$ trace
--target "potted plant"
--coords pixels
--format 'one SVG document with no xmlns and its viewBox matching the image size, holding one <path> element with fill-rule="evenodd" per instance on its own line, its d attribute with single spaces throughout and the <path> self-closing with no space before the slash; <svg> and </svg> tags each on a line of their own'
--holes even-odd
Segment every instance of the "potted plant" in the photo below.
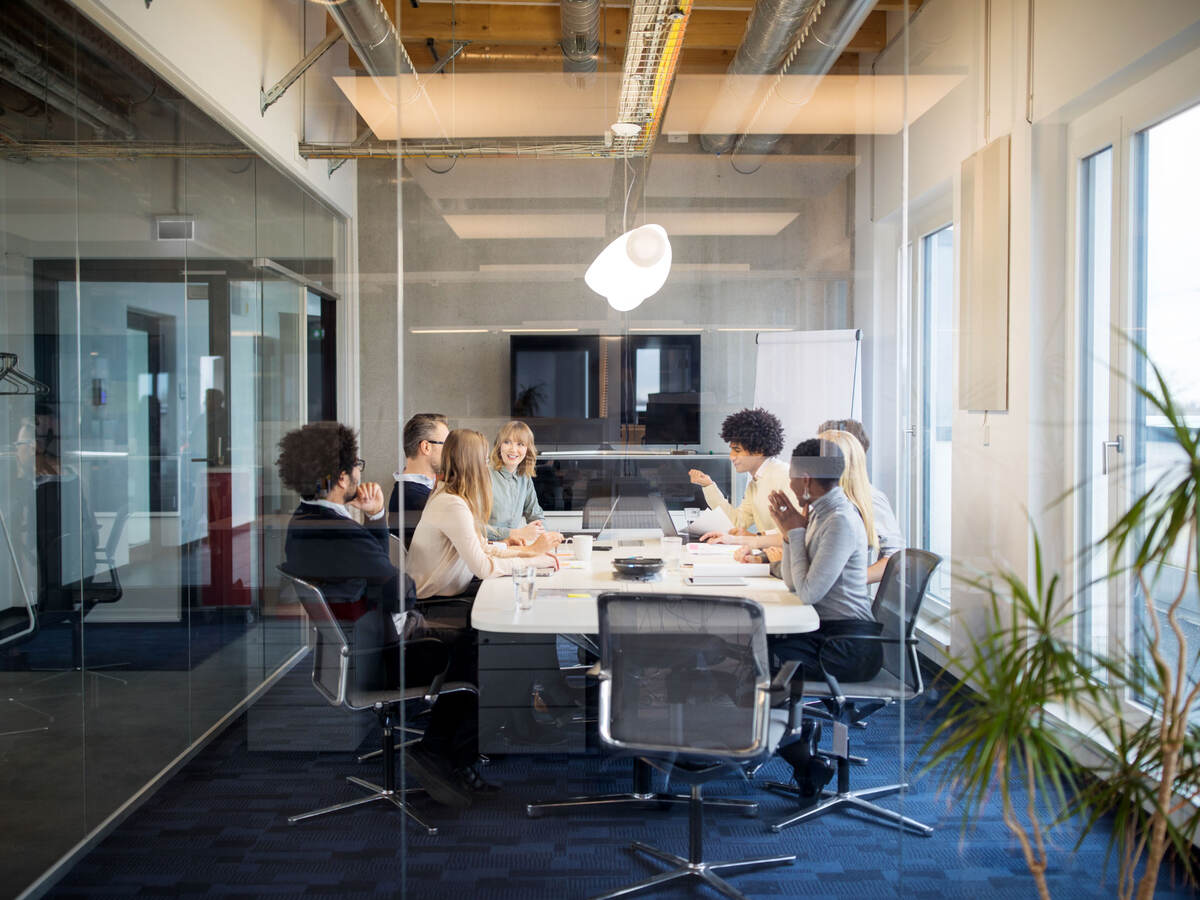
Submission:
<svg viewBox="0 0 1200 900">
<path fill-rule="evenodd" d="M 999 793 L 1005 822 L 1019 842 L 1041 898 L 1048 898 L 1046 833 L 1066 818 L 1039 815 L 1039 797 L 1052 802 L 1050 807 L 1082 815 L 1084 836 L 1105 816 L 1112 815 L 1112 841 L 1118 847 L 1119 897 L 1151 899 L 1165 858 L 1171 851 L 1189 879 L 1193 873 L 1189 854 L 1200 823 L 1200 727 L 1190 722 L 1200 694 L 1200 659 L 1190 652 L 1180 610 L 1192 587 L 1200 589 L 1200 547 L 1196 538 L 1200 511 L 1200 429 L 1191 429 L 1158 368 L 1138 349 L 1154 377 L 1151 387 L 1136 386 L 1144 402 L 1166 421 L 1179 461 L 1138 497 L 1099 544 L 1112 550 L 1114 564 L 1107 577 L 1134 576 L 1144 613 L 1146 658 L 1130 653 L 1088 655 L 1072 643 L 1071 602 L 1059 593 L 1060 576 L 1046 577 L 1040 541 L 1034 532 L 1034 585 L 1012 571 L 968 582 L 987 592 L 991 610 L 984 629 L 974 635 L 966 651 L 951 658 L 947 666 L 959 679 L 938 704 L 944 717 L 924 747 L 928 769 L 939 768 L 943 781 L 962 791 L 965 821 L 977 816 L 989 795 Z M 1067 752 L 1080 738 L 1049 711 L 1055 707 L 1083 712 L 1099 730 L 1100 763 L 1081 764 Z M 1178 588 L 1160 605 L 1154 592 L 1170 569 L 1182 570 Z M 1137 723 L 1126 717 L 1126 697 L 1140 698 L 1150 709 Z M 1018 775 L 1026 792 L 1023 808 L 1015 800 L 1009 784 Z"/>
</svg>

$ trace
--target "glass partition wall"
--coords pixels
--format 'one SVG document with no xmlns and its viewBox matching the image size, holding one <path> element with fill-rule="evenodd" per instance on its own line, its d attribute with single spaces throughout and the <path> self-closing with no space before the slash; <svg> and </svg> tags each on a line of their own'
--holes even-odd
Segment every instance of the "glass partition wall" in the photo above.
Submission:
<svg viewBox="0 0 1200 900">
<path fill-rule="evenodd" d="M 283 432 L 336 405 L 336 358 L 319 325 L 338 301 L 333 275 L 344 270 L 344 222 L 251 152 L 64 4 L 44 18 L 35 4 L 9 7 L 4 43 L 27 40 L 39 46 L 43 80 L 72 94 L 72 100 L 23 94 L 17 77 L 3 82 L 5 148 L 0 157 L 0 243 L 4 252 L 0 329 L 6 376 L 0 398 L 2 442 L 0 597 L 0 753 L 7 773 L 0 817 L 7 844 L 0 858 L 0 881 L 17 894 L 233 710 L 305 646 L 302 618 L 278 596 L 283 527 L 297 500 L 275 475 L 276 442 Z M 107 116 L 106 142 L 88 124 L 89 116 Z M 145 142 L 169 137 L 170 148 L 145 152 Z"/>
<path fill-rule="evenodd" d="M 922 115 L 965 80 L 960 70 L 906 105 L 907 45 L 887 43 L 905 21 L 905 10 L 879 14 L 882 39 L 873 52 L 841 52 L 790 77 L 725 76 L 728 59 L 688 45 L 705 39 L 713 12 L 684 4 L 673 18 L 645 13 L 639 38 L 669 40 L 670 22 L 690 14 L 680 60 L 637 54 L 606 24 L 597 70 L 580 75 L 527 47 L 507 58 L 465 47 L 429 79 L 399 76 L 394 118 L 383 125 L 403 140 L 397 161 L 358 160 L 360 204 L 392 184 L 398 185 L 400 422 L 417 413 L 444 413 L 451 428 L 479 430 L 491 444 L 511 419 L 530 426 L 538 456 L 532 481 L 547 530 L 588 533 L 617 556 L 669 556 L 661 540 L 638 529 L 658 527 L 661 506 L 687 545 L 687 523 L 723 496 L 737 508 L 751 482 L 739 444 L 758 435 L 721 431 L 730 415 L 761 407 L 778 418 L 782 433 L 768 438 L 764 455 L 788 464 L 794 447 L 831 421 L 854 419 L 882 430 L 869 460 L 907 526 L 906 475 L 909 359 L 898 351 L 907 288 L 890 265 L 905 242 L 907 210 L 906 114 Z M 521 801 L 647 788 L 611 759 L 598 738 L 596 684 L 582 673 L 594 660 L 570 637 L 481 631 L 479 635 L 479 750 L 495 760 L 482 773 L 511 791 L 514 766 L 547 795 L 525 790 Z M 645 878 L 645 868 L 625 869 L 624 841 L 659 813 L 635 809 L 596 812 L 585 807 L 514 824 L 530 842 L 599 834 L 588 857 L 602 871 L 581 892 Z M 635 228 L 661 225 L 670 241 L 670 272 L 662 287 L 633 307 L 590 289 L 584 275 L 605 247 Z M 851 787 L 907 777 L 919 743 L 904 731 L 905 703 L 897 703 L 871 730 L 888 735 L 871 750 L 888 774 L 852 772 Z M 669 101 L 631 116 L 625 91 L 663 71 L 673 80 Z M 763 837 L 755 845 L 789 853 L 812 839 L 805 829 L 836 827 L 837 815 Z M 817 110 L 854 84 L 874 87 L 874 103 L 824 117 Z M 773 823 L 795 812 L 795 803 L 757 791 L 753 782 L 738 785 L 762 803 L 762 818 Z M 882 825 L 871 839 L 895 871 L 908 836 Z M 415 831 L 408 841 L 410 887 L 427 876 L 430 847 Z M 491 820 L 463 816 L 447 841 L 492 841 Z M 377 256 L 359 255 L 363 273 L 385 271 L 395 244 L 374 234 Z M 791 769 L 776 757 L 761 778 L 791 781 Z M 406 16 L 429 24 L 423 13 L 396 3 L 399 31 L 407 35 Z M 856 4 L 836 3 L 828 16 L 852 17 Z M 547 591 L 536 603 L 571 603 L 561 592 Z M 464 19 L 455 40 L 482 39 Z M 845 734 L 826 721 L 826 750 Z M 717 134 L 706 113 L 740 131 Z M 771 543 L 763 524 L 736 522 Z M 904 794 L 880 803 L 906 812 Z M 489 877 L 459 874 L 478 890 Z M 614 580 L 614 590 L 638 590 L 638 584 Z M 387 329 L 362 345 L 391 341 Z M 587 118 L 587 138 L 573 130 Z M 719 591 L 738 595 L 737 581 Z"/>
</svg>

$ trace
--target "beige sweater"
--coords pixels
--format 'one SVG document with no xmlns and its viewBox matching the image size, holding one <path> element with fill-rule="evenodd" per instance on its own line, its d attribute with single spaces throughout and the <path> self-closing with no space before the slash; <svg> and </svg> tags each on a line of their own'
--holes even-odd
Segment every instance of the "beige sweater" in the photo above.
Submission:
<svg viewBox="0 0 1200 900">
<path fill-rule="evenodd" d="M 474 576 L 483 579 L 510 574 L 519 552 L 513 548 L 493 548 L 485 542 L 465 501 L 459 497 L 436 489 L 425 506 L 406 555 L 407 572 L 414 579 L 418 599 L 438 596 L 453 596 L 463 593 Z M 526 560 L 536 566 L 554 566 L 554 561 L 549 556 L 538 556 Z"/>
<path fill-rule="evenodd" d="M 789 464 L 777 459 L 766 459 L 748 483 L 742 502 L 736 509 L 730 503 L 715 484 L 704 487 L 703 493 L 709 507 L 722 509 L 730 519 L 734 527 L 747 529 L 754 525 L 760 535 L 778 531 L 778 527 L 770 513 L 769 494 L 776 490 L 784 491 L 794 506 L 801 508 L 790 487 Z"/>
</svg>

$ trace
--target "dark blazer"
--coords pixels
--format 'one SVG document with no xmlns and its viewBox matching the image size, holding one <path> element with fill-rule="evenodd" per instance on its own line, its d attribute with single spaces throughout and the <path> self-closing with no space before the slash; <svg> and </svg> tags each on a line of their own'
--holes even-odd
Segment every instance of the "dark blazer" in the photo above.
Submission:
<svg viewBox="0 0 1200 900">
<path fill-rule="evenodd" d="M 388 550 L 389 535 L 385 518 L 363 525 L 321 505 L 301 503 L 293 514 L 286 533 L 284 571 L 320 587 L 333 613 L 339 620 L 356 655 L 354 680 L 361 691 L 395 687 L 398 668 L 398 637 L 391 614 L 410 605 L 401 595 L 399 572 L 390 560 Z"/>
<path fill-rule="evenodd" d="M 404 521 L 403 536 L 405 548 L 409 548 L 416 527 L 432 490 L 424 485 L 416 482 L 400 480 L 396 482 L 390 495 L 387 516 L 391 533 L 400 537 L 401 497 L 403 498 L 403 517 Z"/>
<path fill-rule="evenodd" d="M 399 587 L 399 571 L 390 561 L 388 550 L 388 530 L 383 517 L 364 526 L 323 506 L 302 502 L 294 513 L 287 529 L 283 569 L 290 574 L 318 585 L 336 613 L 338 605 L 364 601 L 367 608 L 378 608 L 393 614 L 403 608 Z"/>
</svg>

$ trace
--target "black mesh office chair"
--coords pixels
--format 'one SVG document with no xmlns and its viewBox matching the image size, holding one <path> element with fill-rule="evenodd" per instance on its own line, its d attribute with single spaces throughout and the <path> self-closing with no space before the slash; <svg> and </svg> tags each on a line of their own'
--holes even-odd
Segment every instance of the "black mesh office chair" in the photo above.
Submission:
<svg viewBox="0 0 1200 900">
<path fill-rule="evenodd" d="M 14 549 L 4 516 L 0 513 L 0 528 L 3 532 L 12 566 L 12 577 L 20 593 L 20 604 L 0 609 L 0 653 L 8 654 L 11 649 L 34 639 L 39 631 L 36 609 L 25 583 L 21 570 L 21 563 Z M 6 702 L 40 718 L 36 724 L 16 723 L 16 727 L 9 727 L 16 721 L 7 716 L 3 716 L 3 726 L 9 730 L 0 731 L 0 737 L 44 731 L 55 721 L 52 715 L 24 702 L 19 697 L 9 695 Z"/>
<path fill-rule="evenodd" d="M 475 686 L 465 682 L 443 682 L 441 674 L 429 684 L 399 686 L 381 690 L 360 688 L 356 683 L 356 661 L 377 660 L 380 648 L 352 649 L 320 590 L 312 584 L 284 573 L 285 584 L 290 584 L 309 619 L 313 643 L 312 681 L 319 693 L 331 704 L 353 710 L 374 709 L 382 730 L 383 785 L 379 785 L 353 776 L 347 777 L 347 781 L 369 792 L 367 796 L 289 817 L 290 824 L 329 813 L 357 807 L 378 801 L 391 802 L 431 835 L 437 834 L 437 828 L 429 825 L 419 818 L 406 801 L 407 795 L 421 789 L 396 789 L 394 729 L 401 718 L 401 707 L 409 700 L 422 699 L 431 704 L 442 694 L 463 691 L 477 692 Z M 405 642 L 404 649 L 408 655 L 422 654 L 430 668 L 444 671 L 449 660 L 444 644 L 436 639 L 423 638 Z"/>
<path fill-rule="evenodd" d="M 816 805 L 772 825 L 771 829 L 777 832 L 790 825 L 815 818 L 836 809 L 855 810 L 882 822 L 920 836 L 930 836 L 933 828 L 869 801 L 906 790 L 907 782 L 859 790 L 850 790 L 849 726 L 869 712 L 896 701 L 913 699 L 921 694 L 924 688 L 913 632 L 930 579 L 942 558 L 924 550 L 910 548 L 896 553 L 890 558 L 879 586 L 873 606 L 874 618 L 883 626 L 881 635 L 854 639 L 882 643 L 884 663 L 880 673 L 869 682 L 842 683 L 826 672 L 823 680 L 804 685 L 805 696 L 819 696 L 833 721 L 833 755 L 837 769 L 837 786 L 835 791 L 824 791 Z M 798 786 L 769 781 L 766 788 L 799 797 Z"/>
<path fill-rule="evenodd" d="M 689 805 L 689 852 L 686 858 L 635 841 L 631 846 L 676 868 L 599 896 L 596 900 L 621 896 L 691 876 L 698 878 L 729 898 L 744 897 L 717 872 L 793 862 L 795 855 L 771 856 L 724 862 L 706 862 L 702 856 L 703 805 L 700 787 L 705 781 L 768 757 L 785 729 L 772 726 L 771 694 L 785 686 L 786 675 L 771 681 L 762 608 L 743 598 L 684 595 L 605 593 L 598 598 L 601 657 L 600 688 L 600 735 L 604 744 L 621 751 L 632 752 L 691 785 Z"/>
</svg>

